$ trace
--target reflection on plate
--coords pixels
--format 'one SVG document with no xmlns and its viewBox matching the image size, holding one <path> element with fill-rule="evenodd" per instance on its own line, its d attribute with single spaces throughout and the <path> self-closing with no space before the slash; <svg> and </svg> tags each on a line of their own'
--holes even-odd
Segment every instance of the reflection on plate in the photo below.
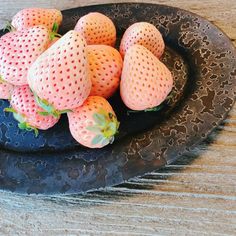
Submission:
<svg viewBox="0 0 236 236">
<path fill-rule="evenodd" d="M 90 11 L 98 11 L 107 15 L 112 19 L 117 27 L 118 38 L 122 35 L 125 29 L 134 22 L 147 21 L 157 26 L 163 35 L 167 48 L 163 60 L 167 65 L 174 75 L 175 81 L 174 95 L 170 103 L 165 105 L 162 111 L 127 115 L 127 110 L 122 103 L 118 94 L 111 99 L 111 103 L 115 105 L 115 110 L 121 123 L 120 133 L 115 143 L 101 150 L 92 150 L 81 147 L 74 141 L 69 132 L 66 117 L 63 117 L 58 125 L 46 132 L 40 132 L 39 138 L 35 138 L 33 134 L 19 131 L 10 114 L 6 114 L 1 110 L 8 105 L 6 101 L 0 101 L 0 119 L 1 123 L 0 136 L 1 153 L 0 170 L 0 189 L 24 193 L 76 193 L 113 185 L 121 183 L 130 178 L 150 172 L 165 164 L 173 161 L 205 138 L 225 117 L 233 105 L 235 99 L 236 83 L 236 51 L 229 39 L 217 28 L 206 20 L 192 13 L 179 9 L 162 5 L 134 3 L 120 3 L 85 7 L 67 10 L 63 12 L 64 20 L 61 30 L 61 34 L 73 28 L 79 18 Z"/>
</svg>

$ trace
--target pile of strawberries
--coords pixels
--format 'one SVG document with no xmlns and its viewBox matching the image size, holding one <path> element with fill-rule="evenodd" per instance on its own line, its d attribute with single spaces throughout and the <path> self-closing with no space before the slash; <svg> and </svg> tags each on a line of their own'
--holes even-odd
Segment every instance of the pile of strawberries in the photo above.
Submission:
<svg viewBox="0 0 236 236">
<path fill-rule="evenodd" d="M 114 141 L 114 137 L 118 130 L 119 123 L 111 106 L 107 100 L 120 88 L 120 95 L 125 105 L 130 109 L 139 111 L 152 109 L 162 103 L 170 92 L 173 85 L 173 79 L 170 71 L 159 59 L 163 53 L 165 45 L 160 33 L 154 25 L 146 22 L 139 22 L 132 25 L 125 31 L 121 41 L 119 51 L 114 48 L 116 41 L 116 29 L 114 24 L 107 16 L 96 12 L 87 14 L 79 19 L 74 29 L 61 36 L 57 32 L 58 28 L 62 21 L 62 13 L 55 9 L 48 9 L 32 8 L 20 11 L 13 18 L 11 24 L 11 31 L 0 38 L 0 99 L 9 99 L 10 107 L 5 109 L 6 112 L 12 112 L 14 117 L 18 122 L 19 128 L 29 131 L 34 131 L 38 135 L 38 129 L 45 130 L 50 128 L 56 124 L 63 113 L 67 113 L 71 134 L 80 144 L 92 148 L 100 148 Z"/>
</svg>

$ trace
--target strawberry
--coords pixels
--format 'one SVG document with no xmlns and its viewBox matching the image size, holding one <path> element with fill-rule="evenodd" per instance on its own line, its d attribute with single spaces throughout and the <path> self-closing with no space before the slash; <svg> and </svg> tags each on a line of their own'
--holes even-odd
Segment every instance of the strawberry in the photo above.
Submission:
<svg viewBox="0 0 236 236">
<path fill-rule="evenodd" d="M 88 76 L 87 53 L 85 40 L 80 35 L 78 32 L 72 30 L 67 33 L 50 47 L 41 55 L 36 60 L 31 67 L 28 73 L 28 82 L 30 87 L 35 94 L 38 103 L 48 114 L 52 114 L 56 117 L 68 111 L 68 109 L 72 109 L 82 105 L 90 93 L 91 87 L 91 82 Z"/>
<path fill-rule="evenodd" d="M 164 51 L 165 45 L 161 34 L 156 27 L 152 24 L 145 22 L 139 22 L 131 25 L 125 32 L 122 38 L 120 45 L 120 52 L 123 58 L 128 48 L 135 44 L 137 44 L 141 45 L 145 47 L 149 50 L 158 58 L 160 58 Z"/>
<path fill-rule="evenodd" d="M 35 131 L 36 137 L 38 134 L 38 130 L 36 129 L 40 129 L 44 130 L 48 129 L 56 124 L 58 120 L 58 118 L 54 118 L 53 116 L 45 116 L 40 114 L 40 112 L 43 112 L 43 109 L 38 106 L 36 102 L 33 94 L 28 85 L 23 85 L 25 86 L 19 86 L 14 88 L 12 94 L 10 102 L 11 108 L 5 108 L 5 111 L 10 112 L 12 112 L 15 119 L 19 122 L 18 125 L 19 128 L 24 130 L 31 131 Z"/>
<path fill-rule="evenodd" d="M 91 79 L 92 83 L 92 88 L 90 94 L 96 96 L 101 96 L 105 98 L 108 98 L 114 94 L 118 87 L 120 82 L 120 76 L 121 74 L 123 61 L 118 51 L 114 48 L 110 46 L 104 45 L 88 45 L 87 50 L 88 48 L 88 56 L 89 68 L 90 72 L 89 75 Z"/>
<path fill-rule="evenodd" d="M 0 99 L 10 99 L 12 91 L 14 87 L 13 85 L 4 81 L 0 78 Z"/>
<path fill-rule="evenodd" d="M 13 27 L 17 30 L 22 30 L 30 27 L 39 25 L 43 25 L 49 29 L 47 30 L 52 30 L 54 24 L 60 25 L 62 21 L 62 15 L 60 11 L 56 9 L 52 9 L 34 8 L 27 8 L 29 9 L 24 9 L 18 12 L 13 18 L 11 23 Z"/>
<path fill-rule="evenodd" d="M 168 68 L 147 49 L 140 45 L 137 44 L 130 47 L 125 54 L 124 63 L 121 79 L 120 90 L 121 97 L 126 106 L 133 110 L 143 110 L 152 108 L 157 106 L 164 101 L 171 90 L 173 85 L 173 79 L 171 73 Z"/>
<path fill-rule="evenodd" d="M 111 20 L 111 19 L 106 16 L 103 14 L 96 12 L 92 12 L 80 18 L 77 23 L 75 27 L 75 30 L 81 33 L 81 35 L 85 38 L 88 45 L 95 44 L 103 44 L 111 46 L 115 46 L 116 36 L 116 30 L 115 26 Z"/>
<path fill-rule="evenodd" d="M 114 135 L 116 134 L 119 127 L 119 123 L 114 112 L 112 108 L 106 99 L 102 97 L 96 96 L 89 96 L 83 105 L 73 110 L 72 112 L 68 112 L 67 114 L 69 121 L 69 125 L 70 131 L 73 137 L 81 144 L 87 147 L 92 148 L 100 148 L 114 141 Z"/>
<path fill-rule="evenodd" d="M 44 26 L 36 26 L 20 31 L 10 32 L 6 34 L 0 38 L 0 75 L 3 80 L 7 82 L 11 83 L 15 85 L 23 85 L 27 84 L 27 77 L 28 69 L 40 54 L 46 50 L 50 41 L 50 33 L 48 29 Z"/>
</svg>

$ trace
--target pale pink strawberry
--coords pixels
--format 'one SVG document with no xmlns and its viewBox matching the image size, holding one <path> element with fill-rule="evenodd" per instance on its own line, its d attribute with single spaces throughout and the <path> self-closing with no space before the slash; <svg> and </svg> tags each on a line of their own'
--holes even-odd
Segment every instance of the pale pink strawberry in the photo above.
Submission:
<svg viewBox="0 0 236 236">
<path fill-rule="evenodd" d="M 19 86 L 14 88 L 12 94 L 10 102 L 11 108 L 6 108 L 5 111 L 10 112 L 12 112 L 15 119 L 19 122 L 18 125 L 20 129 L 24 129 L 29 131 L 34 130 L 36 135 L 38 134 L 38 130 L 36 129 L 46 130 L 55 125 L 59 119 L 52 116 L 45 116 L 41 114 L 40 113 L 40 112 L 44 112 L 42 108 L 38 106 L 35 100 L 34 95 L 27 84 L 23 86 Z"/>
<path fill-rule="evenodd" d="M 6 34 L 0 38 L 0 75 L 3 80 L 14 85 L 23 85 L 27 84 L 27 74 L 30 67 L 40 54 L 42 54 L 47 48 L 50 41 L 50 33 L 48 29 L 44 26 L 36 26 L 20 31 L 10 32 Z"/>
<path fill-rule="evenodd" d="M 13 27 L 17 30 L 22 30 L 33 26 L 42 25 L 46 27 L 51 31 L 53 27 L 54 24 L 60 25 L 62 21 L 62 15 L 60 11 L 56 9 L 33 8 L 32 8 L 28 8 L 20 11 L 14 16 L 11 23 Z"/>
<path fill-rule="evenodd" d="M 85 101 L 83 105 L 75 109 L 71 112 L 67 113 L 69 121 L 69 125 L 70 131 L 73 137 L 81 144 L 87 147 L 92 148 L 101 148 L 110 143 L 114 142 L 114 135 L 116 134 L 119 127 L 119 123 L 113 110 L 111 106 L 105 98 L 97 96 L 89 96 L 87 100 Z"/>
<path fill-rule="evenodd" d="M 69 109 L 75 108 L 83 104 L 90 92 L 91 88 L 91 82 L 88 75 L 87 50 L 85 41 L 78 32 L 72 30 L 67 33 L 49 48 L 41 55 L 37 59 L 30 68 L 28 75 L 28 81 L 29 85 L 39 99 L 38 102 L 47 112 L 56 116 L 61 113 L 65 112 Z"/>
<path fill-rule="evenodd" d="M 14 86 L 11 84 L 4 81 L 0 78 L 0 99 L 10 99 L 12 91 L 13 91 Z"/>
<path fill-rule="evenodd" d="M 95 44 L 102 44 L 112 46 L 114 46 L 116 41 L 116 29 L 114 23 L 106 15 L 96 12 L 92 12 L 80 18 L 75 27 L 75 30 L 81 33 L 81 35 L 85 38 L 88 45 Z"/>
<path fill-rule="evenodd" d="M 88 45 L 87 50 L 88 48 L 88 56 L 89 68 L 90 72 L 89 75 L 91 79 L 92 83 L 92 87 L 90 95 L 97 96 L 101 96 L 105 98 L 112 96 L 119 86 L 122 67 L 123 62 L 119 52 L 114 48 L 110 46 L 106 45 Z"/>
<path fill-rule="evenodd" d="M 143 110 L 152 108 L 157 106 L 163 102 L 172 89 L 173 83 L 173 78 L 168 68 L 147 49 L 145 47 L 136 44 L 129 48 L 125 55 L 123 69 L 121 78 L 120 91 L 121 97 L 123 101 L 127 107 L 133 110 Z"/>
<path fill-rule="evenodd" d="M 128 48 L 135 44 L 137 44 L 141 45 L 145 47 L 149 50 L 158 58 L 160 58 L 164 51 L 165 45 L 161 34 L 157 28 L 154 25 L 147 22 L 139 22 L 132 24 L 125 32 L 122 38 L 120 46 L 120 52 L 123 58 Z"/>
</svg>

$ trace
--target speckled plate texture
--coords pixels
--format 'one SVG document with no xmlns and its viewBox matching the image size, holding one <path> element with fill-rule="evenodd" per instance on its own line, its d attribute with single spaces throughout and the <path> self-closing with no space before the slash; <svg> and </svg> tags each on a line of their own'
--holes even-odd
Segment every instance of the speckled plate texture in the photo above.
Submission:
<svg viewBox="0 0 236 236">
<path fill-rule="evenodd" d="M 130 178 L 142 175 L 155 170 L 164 165 L 171 163 L 204 139 L 225 117 L 234 104 L 236 87 L 236 50 L 226 35 L 208 21 L 192 13 L 180 9 L 156 4 L 122 3 L 83 7 L 63 11 L 64 20 L 60 32 L 64 33 L 73 28 L 80 17 L 92 11 L 97 11 L 105 14 L 113 20 L 117 28 L 118 43 L 125 29 L 133 23 L 140 21 L 147 21 L 153 23 L 162 33 L 167 47 L 162 60 L 174 74 L 175 84 L 171 101 L 165 104 L 162 110 L 155 112 L 144 112 L 127 115 L 127 110 L 117 94 L 110 100 L 121 122 L 120 132 L 114 144 L 100 150 L 93 150 L 82 147 L 74 141 L 69 132 L 67 117 L 62 117 L 59 123 L 49 131 L 41 131 L 37 138 L 30 132 L 20 131 L 11 114 L 4 113 L 3 109 L 9 105 L 7 101 L 0 101 L 0 143 L 1 147 L 0 166 L 0 189 L 21 193 L 54 194 L 59 193 L 66 194 L 83 192 L 122 183 Z"/>
</svg>

